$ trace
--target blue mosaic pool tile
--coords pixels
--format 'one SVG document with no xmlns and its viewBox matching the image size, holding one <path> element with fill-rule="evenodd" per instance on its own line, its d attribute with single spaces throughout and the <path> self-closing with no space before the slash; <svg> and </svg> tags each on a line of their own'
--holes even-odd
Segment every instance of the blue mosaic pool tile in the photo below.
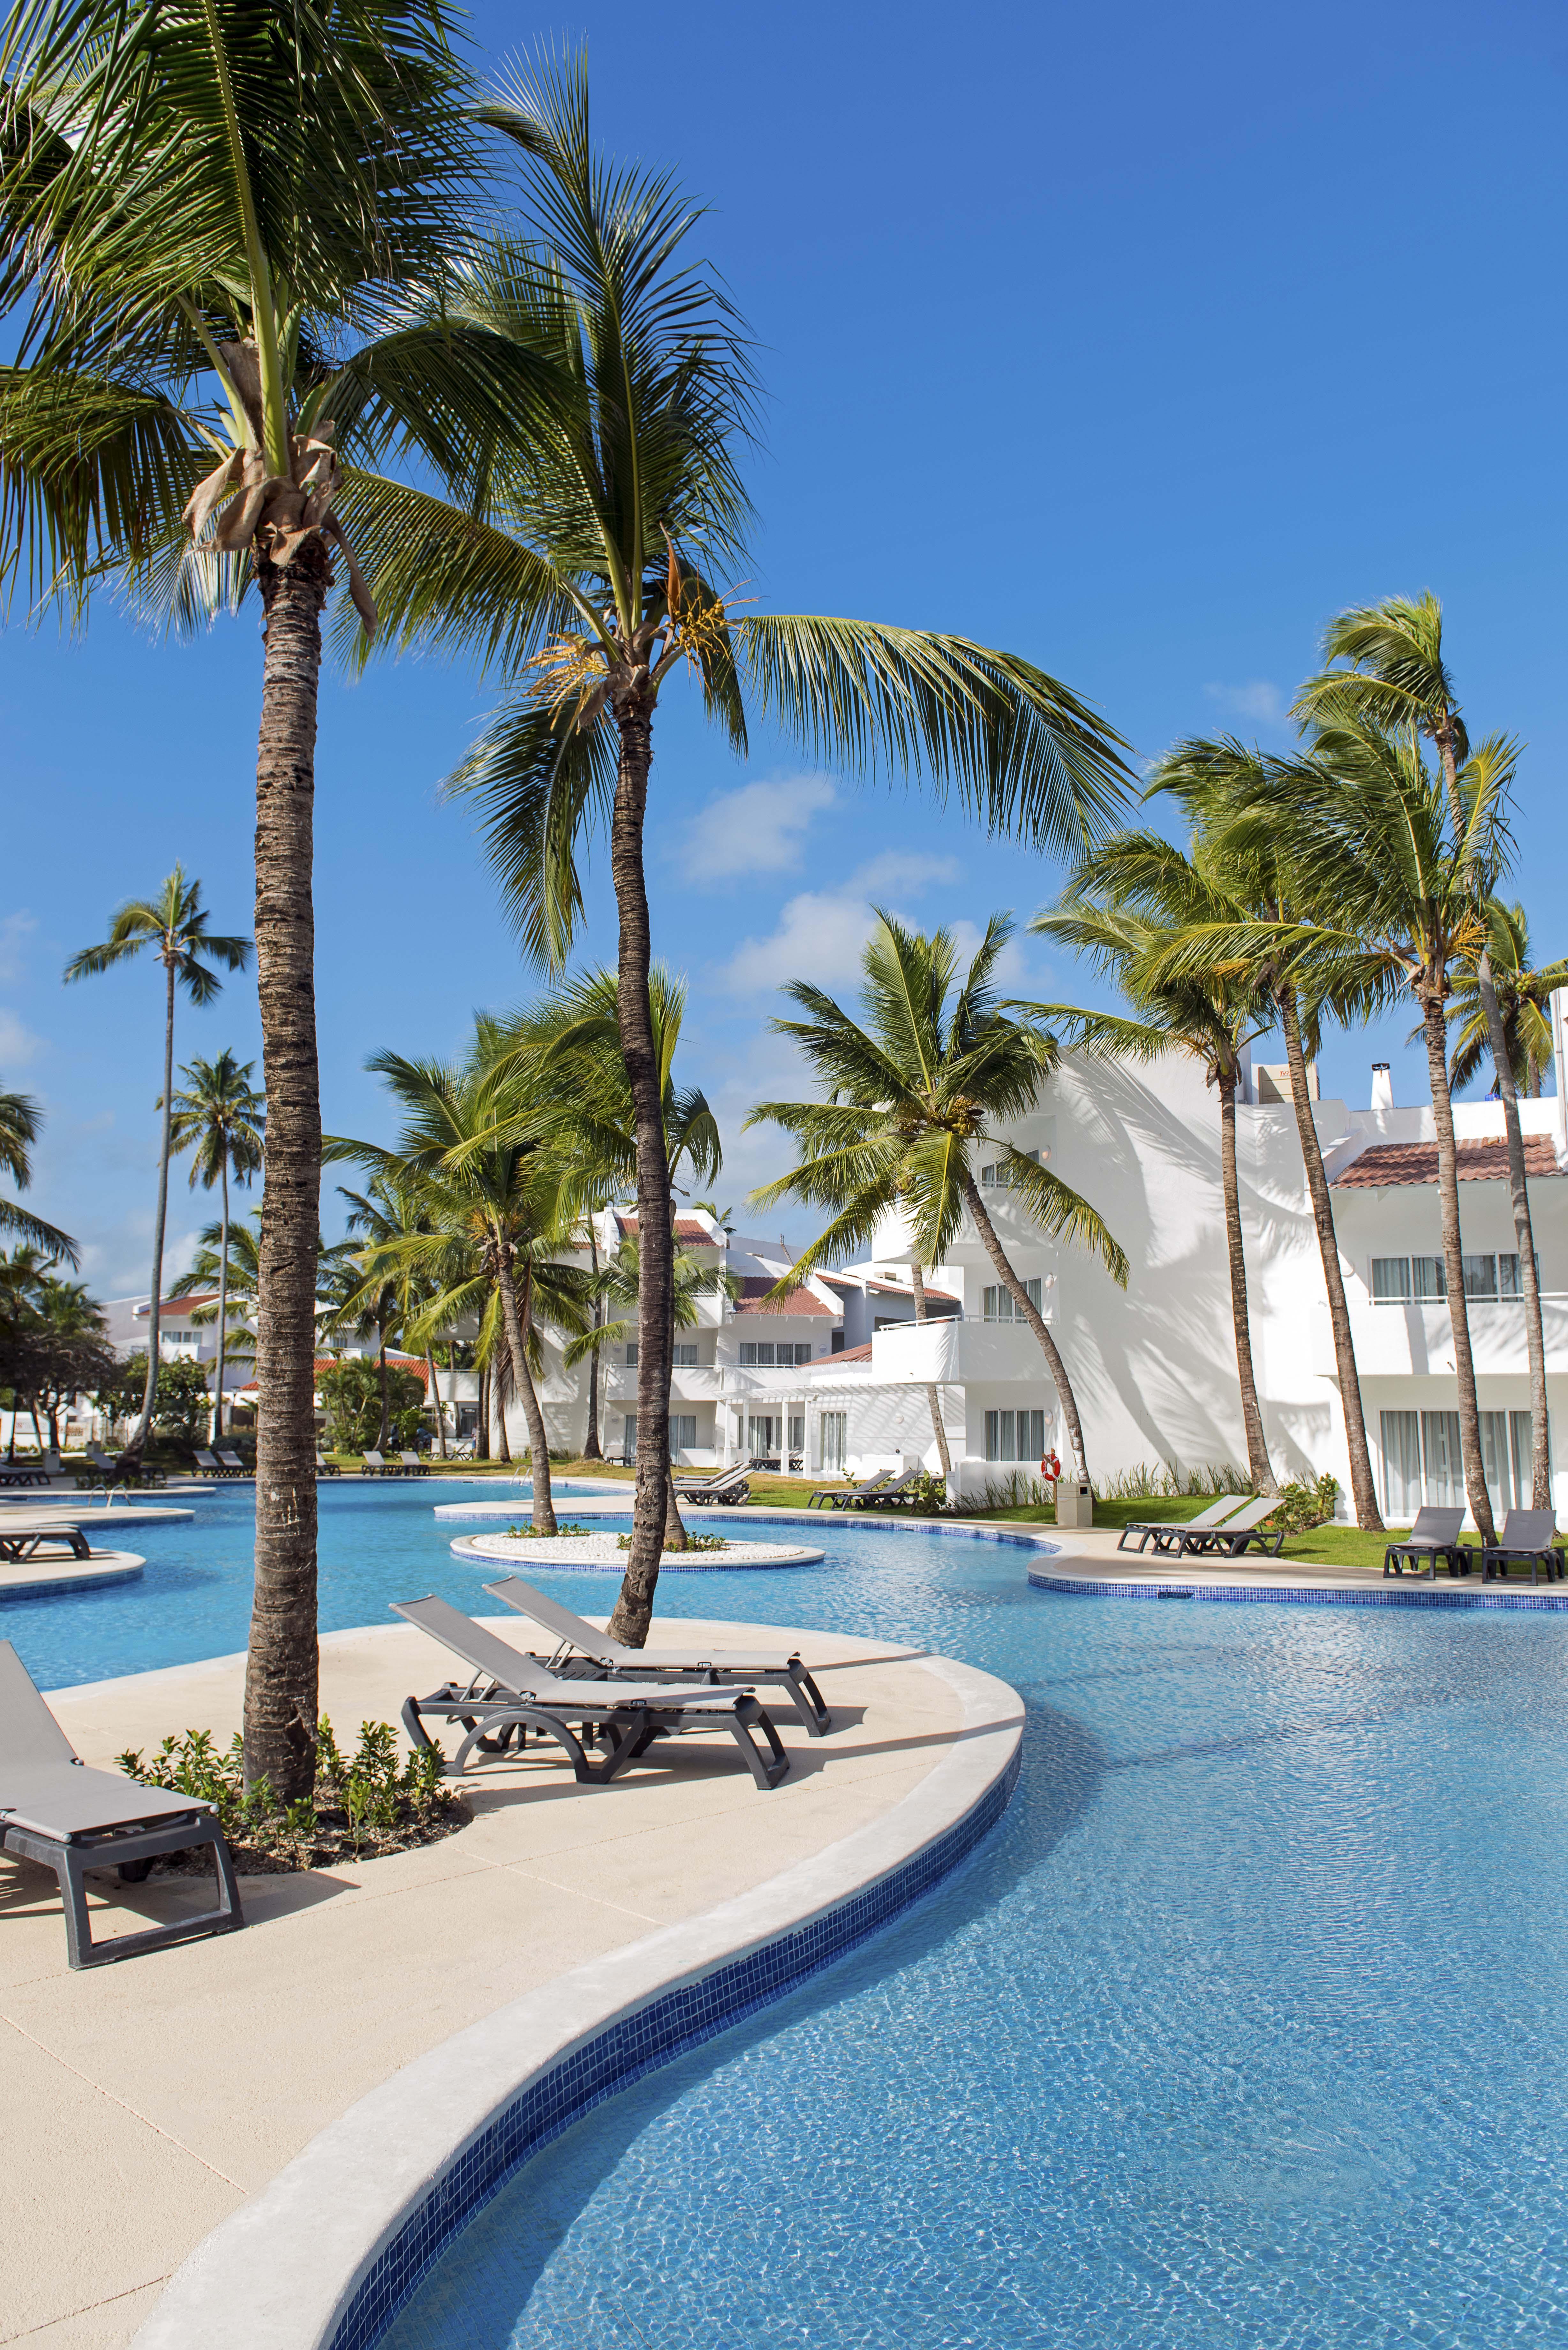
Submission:
<svg viewBox="0 0 1568 2350">
<path fill-rule="evenodd" d="M 372 2350 L 399 2310 L 476 2210 L 525 2162 L 589 2110 L 646 2074 L 780 1999 L 811 1975 L 858 1948 L 950 1873 L 1002 1816 L 1016 1784 L 1022 1755 L 1016 1751 L 1008 1769 L 965 1817 L 897 1870 L 805 1926 L 652 2001 L 601 2033 L 534 2081 L 454 2161 L 417 2210 L 409 2215 L 361 2282 L 329 2337 L 327 2350 Z"/>
<path fill-rule="evenodd" d="M 1087 1596 L 1150 1600 L 1170 1596 L 1185 1596 L 1207 1602 L 1330 1607 L 1369 1607 L 1468 1608 L 1568 1612 L 1568 1588 L 1469 1589 L 1431 1586 L 1417 1588 L 1392 1579 L 1386 1586 L 1324 1588 L 1261 1586 L 1219 1586 L 1181 1582 L 1131 1582 L 1054 1575 L 1044 1570 L 1029 1570 L 1028 1580 L 1032 1586 L 1063 1596 Z"/>
</svg>

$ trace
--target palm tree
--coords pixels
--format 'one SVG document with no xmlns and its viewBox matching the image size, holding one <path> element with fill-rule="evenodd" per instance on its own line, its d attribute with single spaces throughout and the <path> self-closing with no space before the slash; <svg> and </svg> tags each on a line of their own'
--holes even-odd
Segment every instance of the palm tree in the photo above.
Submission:
<svg viewBox="0 0 1568 2350">
<path fill-rule="evenodd" d="M 636 1109 L 638 1212 L 642 1248 L 635 1531 L 622 1607 L 639 1613 L 656 1575 L 665 1523 L 673 1224 L 649 984 L 651 949 L 642 845 L 658 706 L 677 676 L 690 676 L 707 715 L 743 754 L 750 723 L 763 719 L 845 769 L 922 770 L 999 828 L 1075 857 L 1126 802 L 1125 744 L 1080 699 L 1026 660 L 954 635 L 839 618 L 742 614 L 736 608 L 752 509 L 738 469 L 756 404 L 755 373 L 739 319 L 708 268 L 688 257 L 693 213 L 669 175 L 613 165 L 594 149 L 582 74 L 570 67 L 503 96 L 485 115 L 527 155 L 524 230 L 467 251 L 441 296 L 441 317 L 548 359 L 557 389 L 539 396 L 526 451 L 500 447 L 483 484 L 465 475 L 461 510 L 411 492 L 352 491 L 352 520 L 389 637 L 474 652 L 507 677 L 507 694 L 452 784 L 475 798 L 502 886 L 529 953 L 556 966 L 566 959 L 582 907 L 578 857 L 603 820 L 618 914 L 618 1028 Z"/>
<path fill-rule="evenodd" d="M 1322 1019 L 1361 1017 L 1370 1005 L 1338 976 L 1314 993 L 1313 973 L 1303 959 L 1296 899 L 1298 881 L 1266 825 L 1253 827 L 1241 843 L 1231 829 L 1239 814 L 1315 781 L 1314 770 L 1296 760 L 1273 758 L 1231 737 L 1189 739 L 1177 745 L 1155 768 L 1147 791 L 1174 795 L 1195 823 L 1209 859 L 1235 910 L 1220 920 L 1189 924 L 1152 965 L 1150 976 L 1158 983 L 1197 983 L 1223 989 L 1238 982 L 1275 1010 L 1283 1034 L 1293 1107 L 1329 1312 L 1355 1520 L 1364 1530 L 1382 1528 L 1331 1197 L 1309 1091 L 1308 1054 L 1316 1055 Z"/>
<path fill-rule="evenodd" d="M 569 1199 L 587 1213 L 592 1243 L 592 1211 L 621 1195 L 637 1178 L 638 1118 L 620 1041 L 617 975 L 600 970 L 558 990 L 514 1021 L 498 1055 L 497 1073 L 515 1083 L 562 1169 Z M 659 964 L 649 972 L 648 996 L 667 1163 L 672 1193 L 680 1170 L 703 1182 L 722 1170 L 722 1147 L 717 1121 L 701 1089 L 676 1086 L 673 1070 L 686 1003 L 686 985 Z M 636 1559 L 629 1560 L 614 1616 L 618 1638 L 639 1647 L 646 1641 L 659 1568 L 658 1555 L 649 1576 Z M 689 1538 L 678 1505 L 672 1465 L 666 1460 L 662 1552 L 683 1552 Z M 590 1347 L 591 1380 L 597 1392 L 597 1350 Z"/>
<path fill-rule="evenodd" d="M 1552 993 L 1568 985 L 1568 959 L 1532 968 L 1528 920 L 1521 903 L 1505 904 L 1494 897 L 1487 907 L 1490 961 L 1502 1023 L 1506 1057 L 1517 1092 L 1539 1098 L 1543 1074 L 1552 1065 L 1553 1052 L 1549 1005 Z M 1451 1027 L 1449 1084 L 1456 1093 L 1475 1081 L 1483 1054 L 1491 1058 L 1490 1024 L 1482 1003 L 1476 966 L 1464 963 L 1454 976 L 1448 1016 Z M 1493 1096 L 1501 1091 L 1494 1061 Z"/>
<path fill-rule="evenodd" d="M 368 1327 L 378 1336 L 382 1411 L 378 1443 L 384 1448 L 389 1436 L 389 1404 L 385 1347 L 389 1334 L 400 1331 L 406 1337 L 430 1300 L 428 1284 L 421 1284 L 397 1244 L 430 1237 L 435 1228 L 419 1186 L 384 1172 L 371 1176 L 365 1195 L 338 1187 L 349 1211 L 348 1231 L 359 1244 L 348 1250 L 345 1263 L 345 1292 L 336 1326 Z M 424 1342 L 429 1399 L 435 1414 L 441 1456 L 445 1459 L 446 1448 L 433 1356 L 433 1337 Z"/>
<path fill-rule="evenodd" d="M 124 1448 L 124 1458 L 135 1458 L 143 1451 L 151 1425 L 159 1364 L 159 1338 L 169 1167 L 172 1139 L 174 1018 L 177 989 L 183 988 L 190 1002 L 203 1007 L 221 993 L 222 983 L 210 964 L 215 961 L 233 972 L 247 966 L 253 942 L 244 937 L 211 935 L 201 902 L 201 881 L 187 881 L 178 863 L 155 899 L 126 901 L 114 915 L 107 940 L 79 951 L 66 967 L 64 977 L 69 983 L 105 972 L 151 949 L 165 967 L 163 1084 L 159 1104 L 162 1113 L 149 1329 L 146 1387 L 140 1416 Z"/>
<path fill-rule="evenodd" d="M 31 1153 L 42 1127 L 43 1115 L 36 1099 L 16 1092 L 0 1091 L 0 1170 L 10 1175 L 19 1191 L 29 1188 L 32 1175 Z M 67 1234 L 36 1216 L 16 1201 L 0 1197 L 0 1232 L 13 1232 L 56 1259 L 76 1265 L 79 1260 L 76 1243 Z"/>
<path fill-rule="evenodd" d="M 774 1020 L 774 1030 L 794 1038 L 823 1087 L 822 1101 L 759 1103 L 745 1123 L 775 1122 L 794 1138 L 802 1156 L 793 1171 L 750 1195 L 761 1209 L 790 1197 L 832 1210 L 832 1221 L 770 1294 L 777 1295 L 816 1269 L 871 1243 L 879 1222 L 895 1211 L 909 1218 L 914 1253 L 922 1263 L 943 1262 L 967 1211 L 989 1258 L 1046 1357 L 1080 1478 L 1088 1475 L 1085 1440 L 1067 1367 L 1042 1315 L 1003 1249 L 975 1179 L 971 1156 L 982 1147 L 995 1157 L 1025 1218 L 1048 1237 L 1067 1236 L 1092 1249 L 1123 1287 L 1128 1275 L 1126 1256 L 1091 1205 L 1036 1160 L 987 1131 L 987 1121 L 1014 1119 L 1032 1111 L 1058 1056 L 1051 1039 L 1008 1016 L 992 990 L 993 968 L 1013 928 L 1008 917 L 994 916 L 955 993 L 959 956 L 950 931 L 917 934 L 881 910 L 863 957 L 862 1024 L 811 983 L 795 981 L 784 991 L 812 1016 L 806 1021 Z"/>
<path fill-rule="evenodd" d="M 624 1345 L 638 1338 L 640 1295 L 640 1251 L 636 1234 L 626 1234 L 593 1280 L 595 1316 L 591 1329 L 567 1342 L 563 1354 L 564 1367 L 572 1368 L 607 1346 Z M 673 1327 L 680 1328 L 697 1326 L 702 1297 L 714 1294 L 733 1296 L 739 1294 L 739 1282 L 720 1264 L 705 1265 L 689 1251 L 678 1250 L 673 1262 L 672 1295 Z M 612 1310 L 610 1319 L 601 1322 L 601 1309 L 607 1305 Z M 676 1521 L 685 1547 L 685 1529 L 676 1512 Z"/>
<path fill-rule="evenodd" d="M 1441 604 L 1429 591 L 1417 598 L 1393 598 L 1339 614 L 1324 632 L 1325 670 L 1303 687 L 1296 707 L 1308 719 L 1348 709 L 1392 733 L 1407 729 L 1437 746 L 1454 841 L 1467 838 L 1468 815 L 1459 779 L 1460 764 L 1469 756 L 1469 738 L 1443 652 Z M 1473 962 L 1473 984 L 1491 1055 L 1503 1113 L 1513 1222 L 1523 1302 L 1532 1399 L 1533 1507 L 1552 1507 L 1544 1339 L 1522 1132 L 1508 1034 L 1490 960 L 1492 918 L 1484 912 Z M 1490 881 L 1478 872 L 1471 882 L 1479 900 L 1490 897 Z"/>
<path fill-rule="evenodd" d="M 532 1453 L 533 1524 L 543 1534 L 556 1532 L 546 1430 L 528 1358 L 536 1309 L 573 1333 L 581 1326 L 582 1275 L 552 1259 L 569 1245 L 574 1219 L 560 1178 L 520 1105 L 514 1077 L 494 1073 L 501 1042 L 495 1022 L 480 1018 L 470 1057 L 461 1066 L 413 1061 L 390 1052 L 376 1054 L 366 1066 L 385 1078 L 406 1115 L 396 1149 L 336 1138 L 325 1147 L 327 1158 L 354 1159 L 372 1172 L 415 1187 L 432 1227 L 430 1235 L 401 1238 L 368 1259 L 368 1274 L 395 1261 L 429 1281 L 436 1295 L 419 1319 L 418 1333 L 432 1335 L 481 1308 L 493 1288 L 513 1384 L 523 1403 Z"/>
<path fill-rule="evenodd" d="M 227 1325 L 228 1233 L 230 1216 L 229 1179 L 244 1187 L 264 1162 L 265 1097 L 250 1085 L 254 1064 L 239 1065 L 227 1047 L 213 1060 L 194 1059 L 182 1070 L 185 1088 L 174 1094 L 170 1141 L 174 1151 L 193 1150 L 190 1187 L 221 1185 L 222 1211 L 220 1230 L 216 1370 L 211 1441 L 222 1439 Z"/>
<path fill-rule="evenodd" d="M 1479 951 L 1481 920 L 1477 890 L 1489 894 L 1506 851 L 1505 809 L 1513 771 L 1513 746 L 1495 738 L 1472 752 L 1458 776 L 1464 828 L 1453 837 L 1444 782 L 1427 768 L 1414 731 L 1391 736 L 1352 706 L 1319 702 L 1312 759 L 1284 763 L 1253 808 L 1233 818 L 1227 839 L 1244 857 L 1269 853 L 1294 878 L 1290 918 L 1241 927 L 1231 934 L 1210 925 L 1198 950 L 1205 961 L 1223 961 L 1233 945 L 1240 964 L 1265 951 L 1278 954 L 1296 977 L 1322 993 L 1348 988 L 1367 1008 L 1407 992 L 1420 1008 L 1432 1090 L 1444 1259 L 1458 1388 L 1461 1453 L 1469 1503 L 1484 1543 L 1492 1539 L 1464 1285 L 1456 1146 L 1447 1067 L 1447 1003 L 1453 964 Z"/>
<path fill-rule="evenodd" d="M 338 557 L 363 627 L 376 615 L 345 536 L 338 505 L 354 470 L 405 447 L 460 478 L 466 451 L 520 432 L 537 364 L 454 320 L 410 314 L 405 289 L 436 286 L 448 251 L 471 233 L 479 130 L 440 0 L 341 0 L 330 9 L 255 7 L 244 0 L 120 8 L 114 0 L 16 0 L 0 45 L 0 307 L 15 319 L 14 364 L 0 371 L 0 573 L 80 607 L 98 580 L 129 574 L 134 592 L 182 626 L 198 626 L 255 586 L 265 617 L 256 806 L 256 941 L 269 1130 L 257 1358 L 260 1386 L 255 1592 L 245 1706 L 245 1771 L 287 1802 L 310 1793 L 317 1702 L 313 1327 L 320 1124 L 312 961 L 311 850 L 320 619 Z"/>
<path fill-rule="evenodd" d="M 1034 916 L 1029 929 L 1086 953 L 1098 970 L 1117 982 L 1137 1016 L 1128 1018 L 1058 1004 L 1014 1005 L 1031 1016 L 1070 1025 L 1071 1043 L 1083 1051 L 1151 1062 L 1174 1050 L 1197 1059 L 1220 1099 L 1222 1182 L 1235 1353 L 1251 1480 L 1256 1492 L 1272 1495 L 1277 1489 L 1268 1452 L 1253 1366 L 1237 1161 L 1236 1101 L 1244 1050 L 1272 1023 L 1254 989 L 1241 982 L 1214 977 L 1162 983 L 1149 974 L 1173 935 L 1190 923 L 1246 916 L 1226 892 L 1225 878 L 1200 836 L 1185 853 L 1156 833 L 1117 835 L 1085 862 L 1073 878 L 1064 907 Z"/>
</svg>

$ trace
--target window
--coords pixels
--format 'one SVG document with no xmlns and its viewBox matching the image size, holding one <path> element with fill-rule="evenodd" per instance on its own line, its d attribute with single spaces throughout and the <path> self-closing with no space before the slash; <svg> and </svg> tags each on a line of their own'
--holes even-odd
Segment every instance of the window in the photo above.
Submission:
<svg viewBox="0 0 1568 2350">
<path fill-rule="evenodd" d="M 770 1457 L 777 1454 L 782 1424 L 778 1418 L 772 1416 L 748 1416 L 746 1422 L 746 1449 L 748 1457 Z"/>
<path fill-rule="evenodd" d="M 796 1342 L 794 1350 L 794 1359 L 796 1366 L 812 1361 L 812 1349 L 810 1342 Z"/>
<path fill-rule="evenodd" d="M 1390 1521 L 1412 1520 L 1421 1505 L 1421 1466 L 1418 1414 L 1411 1411 L 1384 1411 L 1381 1415 L 1381 1445 L 1383 1457 L 1384 1510 Z"/>
<path fill-rule="evenodd" d="M 670 1449 L 672 1453 L 695 1449 L 697 1440 L 695 1414 L 671 1414 L 669 1422 Z"/>
<path fill-rule="evenodd" d="M 847 1414 L 843 1411 L 823 1412 L 819 1425 L 819 1469 L 826 1473 L 842 1473 L 846 1460 Z"/>
<path fill-rule="evenodd" d="M 696 1367 L 698 1363 L 698 1348 L 696 1343 L 675 1342 L 672 1351 L 672 1362 L 676 1367 Z"/>
<path fill-rule="evenodd" d="M 626 1348 L 626 1367 L 630 1368 L 638 1368 L 639 1357 L 639 1342 L 629 1342 Z"/>
<path fill-rule="evenodd" d="M 740 1362 L 742 1367 L 774 1367 L 775 1350 L 774 1342 L 742 1342 L 740 1348 Z"/>
<path fill-rule="evenodd" d="M 1458 1412 L 1424 1412 L 1420 1415 L 1428 1502 L 1435 1506 L 1462 1507 L 1466 1501 L 1460 1450 L 1459 1423 Z"/>
<path fill-rule="evenodd" d="M 1005 1463 L 1037 1461 L 1044 1452 L 1046 1416 L 1042 1410 L 1021 1409 L 991 1411 L 985 1413 L 985 1457 L 988 1461 Z"/>
<path fill-rule="evenodd" d="M 629 1462 L 635 1458 L 637 1444 L 637 1434 L 638 1418 L 636 1413 L 628 1413 L 625 1417 L 623 1439 L 623 1460 Z"/>
<path fill-rule="evenodd" d="M 1372 1292 L 1374 1304 L 1407 1303 L 1412 1296 L 1409 1258 L 1406 1257 L 1372 1259 Z M 1397 1415 L 1384 1415 L 1387 1418 Z"/>
<path fill-rule="evenodd" d="M 791 1414 L 788 1420 L 788 1446 L 791 1452 L 801 1452 L 805 1449 L 805 1416 Z"/>
<path fill-rule="evenodd" d="M 1510 1413 L 1510 1449 L 1515 1506 L 1532 1507 L 1533 1483 L 1533 1430 L 1531 1412 L 1514 1410 Z M 1550 1417 L 1548 1412 L 1546 1433 L 1549 1473 L 1551 1466 L 1551 1438 Z"/>
<path fill-rule="evenodd" d="M 1417 1302 L 1445 1302 L 1447 1297 L 1446 1273 L 1441 1257 L 1417 1256 L 1412 1259 L 1414 1296 Z"/>
<path fill-rule="evenodd" d="M 982 1319 L 987 1322 L 1009 1322 L 1024 1319 L 1009 1289 L 1000 1284 L 982 1288 Z M 1037 1312 L 1042 1311 L 1042 1281 L 1037 1278 L 1024 1282 L 1026 1295 Z"/>
<path fill-rule="evenodd" d="M 980 1171 L 981 1188 L 1007 1190 L 1012 1188 L 1012 1167 L 1008 1160 L 999 1160 L 982 1166 Z M 1035 1165 L 1043 1164 L 1044 1155 L 1039 1149 L 1018 1153 L 1020 1157 Z"/>
<path fill-rule="evenodd" d="M 1463 1290 L 1467 1300 L 1495 1300 L 1498 1295 L 1497 1264 L 1495 1257 L 1490 1254 L 1473 1255 L 1466 1253 L 1462 1258 Z"/>
</svg>

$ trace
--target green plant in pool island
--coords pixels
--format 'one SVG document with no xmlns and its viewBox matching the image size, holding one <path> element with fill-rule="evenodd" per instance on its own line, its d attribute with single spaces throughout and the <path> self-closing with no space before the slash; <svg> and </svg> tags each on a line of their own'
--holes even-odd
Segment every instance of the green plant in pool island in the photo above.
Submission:
<svg viewBox="0 0 1568 2350">
<path fill-rule="evenodd" d="M 119 1768 L 142 1783 L 192 1795 L 213 1804 L 239 1868 L 254 1873 L 286 1872 L 430 1842 L 467 1823 L 469 1808 L 442 1779 L 443 1759 L 439 1745 L 401 1755 L 390 1723 L 362 1721 L 358 1747 L 348 1756 L 338 1747 L 329 1720 L 322 1716 L 314 1740 L 317 1768 L 314 1796 L 284 1803 L 264 1777 L 246 1783 L 243 1737 L 237 1732 L 227 1750 L 220 1750 L 211 1731 L 198 1730 L 167 1737 L 151 1759 L 130 1750 L 118 1757 Z"/>
</svg>

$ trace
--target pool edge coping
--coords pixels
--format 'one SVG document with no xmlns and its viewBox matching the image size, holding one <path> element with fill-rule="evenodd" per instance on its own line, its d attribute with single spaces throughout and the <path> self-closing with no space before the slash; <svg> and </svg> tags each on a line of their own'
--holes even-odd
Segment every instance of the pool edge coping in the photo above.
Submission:
<svg viewBox="0 0 1568 2350">
<path fill-rule="evenodd" d="M 501 2007 L 414 2059 L 328 2124 L 273 2179 L 195 2246 L 131 2341 L 139 2350 L 370 2350 L 432 2262 L 518 2166 L 594 2104 L 789 1991 L 878 1931 L 960 1864 L 1006 1807 L 1019 1772 L 1024 1702 L 1006 1682 L 950 1658 L 900 1651 L 957 1693 L 962 1717 L 952 1744 L 922 1781 L 884 1815 L 747 1892 L 588 1962 Z M 557 2117 L 510 2157 L 497 2145 L 488 2178 L 462 2180 L 460 2168 L 534 2095 L 565 2076 Z M 635 2042 L 637 2021 L 687 2004 L 696 2009 L 691 2030 L 670 2029 L 653 2054 L 615 2062 L 617 2035 Z M 420 2256 L 389 2307 L 367 2306 L 377 2273 L 418 2241 Z M 758 1986 L 769 1954 L 815 1936 L 818 1947 Z M 585 2077 L 597 2054 L 606 2074 L 597 2085 L 575 2095 L 569 2075 Z M 722 1994 L 717 2003 L 700 1996 L 704 1984 Z"/>
</svg>

